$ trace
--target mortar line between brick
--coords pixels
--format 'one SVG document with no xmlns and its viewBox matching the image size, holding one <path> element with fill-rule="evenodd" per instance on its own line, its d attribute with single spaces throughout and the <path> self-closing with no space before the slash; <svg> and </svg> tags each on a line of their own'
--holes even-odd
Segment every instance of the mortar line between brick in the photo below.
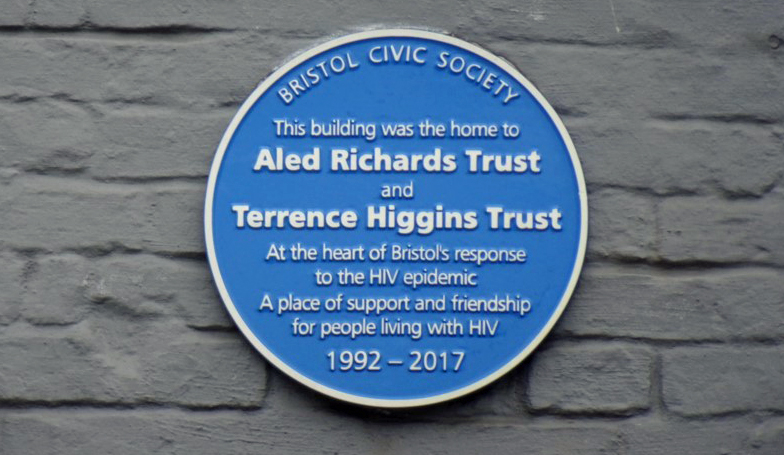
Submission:
<svg viewBox="0 0 784 455">
<path fill-rule="evenodd" d="M 773 118 L 744 114 L 706 115 L 657 115 L 655 114 L 651 116 L 651 120 L 667 123 L 703 122 L 724 125 L 745 125 L 762 126 L 777 125 L 781 123 L 781 119 Z"/>
<path fill-rule="evenodd" d="M 140 27 L 123 27 L 95 26 L 88 22 L 74 26 L 66 26 L 62 27 L 29 24 L 23 25 L 0 26 L 0 38 L 22 36 L 35 39 L 56 38 L 66 37 L 96 39 L 105 38 L 117 40 L 137 40 L 141 39 L 163 41 L 172 41 L 195 40 L 225 34 L 244 32 L 245 30 L 237 29 L 180 25 Z"/>
<path fill-rule="evenodd" d="M 665 348 L 663 349 L 686 347 L 711 347 L 728 346 L 753 348 L 758 347 L 784 347 L 784 337 L 774 338 L 732 338 L 720 339 L 716 338 L 696 339 L 661 339 L 641 337 L 610 335 L 574 335 L 552 334 L 549 338 L 550 342 L 565 345 L 578 345 L 586 343 L 612 343 L 652 347 Z"/>
<path fill-rule="evenodd" d="M 646 272 L 693 272 L 697 275 L 702 273 L 727 272 L 746 270 L 758 270 L 779 271 L 784 270 L 784 264 L 779 264 L 767 262 L 750 262 L 746 261 L 730 262 L 696 261 L 671 261 L 664 259 L 655 259 L 633 258 L 590 257 L 586 261 L 586 266 L 615 266 L 621 268 L 626 268 L 630 271 L 644 266 Z"/>
<path fill-rule="evenodd" d="M 235 113 L 240 101 L 217 107 L 205 107 L 199 110 L 194 110 L 193 106 L 189 104 L 180 105 L 175 103 L 167 102 L 154 103 L 145 98 L 121 98 L 87 99 L 76 98 L 64 93 L 41 94 L 35 95 L 23 95 L 15 93 L 0 95 L 0 106 L 7 107 L 16 107 L 30 103 L 61 103 L 80 107 L 94 116 L 99 117 L 107 115 L 103 110 L 109 111 L 111 115 L 120 117 L 129 113 L 138 115 L 145 114 L 149 111 L 156 114 L 200 116 L 218 117 L 223 115 L 227 116 L 227 122 Z"/>
<path fill-rule="evenodd" d="M 590 48 L 612 50 L 642 50 L 665 49 L 687 49 L 675 45 L 676 43 L 672 41 L 668 42 L 663 41 L 659 42 L 645 41 L 622 40 L 605 42 L 587 41 L 575 39 L 539 38 L 498 34 L 490 34 L 486 40 L 488 47 L 492 47 L 493 42 L 513 43 L 525 45 L 542 45 L 581 48 Z M 496 50 L 494 53 L 503 54 Z"/>
<path fill-rule="evenodd" d="M 115 402 L 107 401 L 73 400 L 35 400 L 13 399 L 0 399 L 0 409 L 37 410 L 80 409 L 135 411 L 158 410 L 178 410 L 192 412 L 216 412 L 223 411 L 252 412 L 261 410 L 262 406 L 254 405 L 245 406 L 224 404 L 216 406 L 187 405 L 170 402 L 127 402 L 119 401 Z"/>
</svg>

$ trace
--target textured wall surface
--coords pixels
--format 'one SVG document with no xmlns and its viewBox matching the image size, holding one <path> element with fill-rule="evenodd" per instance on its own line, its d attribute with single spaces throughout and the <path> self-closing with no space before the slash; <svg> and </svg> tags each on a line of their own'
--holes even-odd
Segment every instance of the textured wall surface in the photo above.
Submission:
<svg viewBox="0 0 784 455">
<path fill-rule="evenodd" d="M 784 6 L 781 0 L 567 0 L 267 1 L 245 0 L 3 0 L 0 15 L 0 454 L 85 454 L 410 453 L 782 455 L 784 447 Z M 579 289 L 557 327 L 533 356 L 492 386 L 457 401 L 424 409 L 385 411 L 340 404 L 301 387 L 268 365 L 237 332 L 217 296 L 206 264 L 202 230 L 202 208 L 208 168 L 217 143 L 239 104 L 269 72 L 291 55 L 333 36 L 379 24 L 417 26 L 454 33 L 512 61 L 542 92 L 562 116 L 573 137 L 585 171 L 591 210 L 589 250 Z"/>
</svg>

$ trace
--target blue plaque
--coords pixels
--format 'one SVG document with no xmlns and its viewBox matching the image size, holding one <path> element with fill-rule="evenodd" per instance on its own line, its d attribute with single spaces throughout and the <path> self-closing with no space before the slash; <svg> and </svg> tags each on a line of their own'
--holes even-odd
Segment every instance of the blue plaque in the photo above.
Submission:
<svg viewBox="0 0 784 455">
<path fill-rule="evenodd" d="M 394 29 L 358 33 L 333 40 L 305 52 L 275 71 L 245 101 L 221 140 L 210 172 L 205 207 L 206 243 L 210 266 L 224 303 L 243 334 L 268 361 L 299 382 L 332 397 L 364 405 L 388 407 L 420 406 L 458 397 L 491 383 L 527 357 L 553 327 L 569 300 L 581 271 L 587 235 L 586 191 L 578 157 L 561 120 L 539 92 L 511 64 L 474 45 L 446 35 L 416 30 Z"/>
</svg>

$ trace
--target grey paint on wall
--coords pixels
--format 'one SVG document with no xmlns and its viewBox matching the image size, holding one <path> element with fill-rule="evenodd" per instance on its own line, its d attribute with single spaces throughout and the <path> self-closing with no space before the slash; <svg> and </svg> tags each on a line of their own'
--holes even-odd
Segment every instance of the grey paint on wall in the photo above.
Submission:
<svg viewBox="0 0 784 455">
<path fill-rule="evenodd" d="M 306 2 L 230 1 L 7 0 L 0 9 L 0 426 L 0 454 L 275 453 L 784 454 L 784 154 L 784 8 L 779 0 L 729 1 L 554 0 L 468 2 L 439 0 L 387 2 L 347 0 Z M 449 32 L 507 58 L 541 90 L 561 115 L 574 140 L 585 171 L 591 209 L 588 257 L 577 293 L 553 333 L 532 357 L 492 386 L 454 402 L 415 410 L 383 411 L 334 402 L 294 383 L 270 366 L 239 336 L 217 296 L 205 261 L 201 218 L 207 171 L 221 134 L 244 97 L 286 57 L 328 38 L 378 25 L 413 26 Z"/>
</svg>

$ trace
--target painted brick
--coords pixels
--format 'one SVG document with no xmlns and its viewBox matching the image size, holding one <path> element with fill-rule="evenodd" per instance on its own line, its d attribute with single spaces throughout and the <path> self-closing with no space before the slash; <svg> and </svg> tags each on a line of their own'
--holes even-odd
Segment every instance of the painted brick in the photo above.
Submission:
<svg viewBox="0 0 784 455">
<path fill-rule="evenodd" d="M 58 178 L 33 177 L 15 179 L 7 186 L 8 190 L 0 198 L 0 208 L 8 215 L 0 220 L 0 228 L 5 234 L 0 243 L 20 248 L 43 249 L 47 251 L 64 251 L 74 249 L 90 249 L 109 250 L 119 246 L 131 249 L 145 248 L 152 251 L 202 254 L 204 250 L 201 226 L 204 185 L 182 184 L 141 185 L 125 184 L 106 184 Z"/>
<path fill-rule="evenodd" d="M 474 5 L 476 25 L 494 35 L 514 40 L 547 41 L 569 43 L 577 42 L 591 44 L 636 44 L 652 46 L 664 45 L 672 40 L 663 23 L 643 20 L 641 24 L 638 17 L 651 18 L 650 7 L 639 1 L 610 3 L 590 2 L 575 4 L 566 1 L 534 2 L 523 4 L 508 0 L 491 0 Z M 575 16 L 580 17 L 579 21 L 574 20 Z"/>
<path fill-rule="evenodd" d="M 195 115 L 187 111 L 175 111 L 142 107 L 133 107 L 107 112 L 106 116 L 94 122 L 98 138 L 98 145 L 88 164 L 91 175 L 99 178 L 134 177 L 151 177 L 155 178 L 178 177 L 206 177 L 216 148 L 233 115 L 234 110 L 220 110 L 214 113 Z"/>
<path fill-rule="evenodd" d="M 45 257 L 37 260 L 34 270 L 29 278 L 23 300 L 22 315 L 28 323 L 42 325 L 67 325 L 81 321 L 91 309 L 93 305 L 85 291 L 91 284 L 94 277 L 91 273 L 91 261 L 73 254 L 54 257 Z"/>
<path fill-rule="evenodd" d="M 575 42 L 598 45 L 623 44 L 645 47 L 668 47 L 683 45 L 694 47 L 711 46 L 719 48 L 757 48 L 772 33 L 784 34 L 784 14 L 777 0 L 766 0 L 747 3 L 709 0 L 685 4 L 676 0 L 652 2 L 634 0 L 619 2 L 584 2 L 577 4 L 564 0 L 542 2 L 536 1 L 523 4 L 509 0 L 491 0 L 473 5 L 476 28 L 509 40 L 532 41 Z"/>
<path fill-rule="evenodd" d="M 530 372 L 528 398 L 531 409 L 538 411 L 561 413 L 596 413 L 631 414 L 646 409 L 650 406 L 651 372 L 653 364 L 653 355 L 649 349 L 632 346 L 612 344 L 608 345 L 591 343 L 574 346 L 564 346 L 551 348 L 536 354 L 533 358 Z"/>
<path fill-rule="evenodd" d="M 700 261 L 723 262 L 784 263 L 784 250 L 780 247 L 784 242 L 784 231 L 780 228 L 784 213 L 784 198 L 778 190 L 761 199 L 752 199 L 728 200 L 710 197 L 674 197 L 662 201 L 659 213 L 660 256 L 670 261 Z"/>
<path fill-rule="evenodd" d="M 662 455 L 669 455 L 677 453 L 687 453 L 697 455 L 713 455 L 717 454 L 740 455 L 775 455 L 780 453 L 781 445 L 777 445 L 765 435 L 761 434 L 764 430 L 756 420 L 747 418 L 725 418 L 712 421 L 663 421 L 648 417 L 625 422 L 620 425 L 624 442 L 629 454 Z"/>
<path fill-rule="evenodd" d="M 146 221 L 142 243 L 145 248 L 154 251 L 203 254 L 205 250 L 203 227 L 204 196 L 206 191 L 206 181 L 201 185 L 182 185 L 163 188 L 145 194 L 143 211 Z"/>
<path fill-rule="evenodd" d="M 583 271 L 578 288 L 564 315 L 556 327 L 556 333 L 585 336 L 608 336 L 670 340 L 706 340 L 775 339 L 784 336 L 784 276 L 779 270 L 749 269 L 708 272 L 661 271 L 643 267 L 602 267 L 588 265 Z"/>
<path fill-rule="evenodd" d="M 30 102 L 6 104 L 0 105 L 0 149 L 3 153 L 4 166 L 15 167 L 28 171 L 41 172 L 49 172 L 57 174 L 79 172 L 86 168 L 95 149 L 94 128 L 89 114 L 80 106 L 70 103 L 47 100 L 40 102 Z"/>
<path fill-rule="evenodd" d="M 129 394 L 138 400 L 156 403 L 172 402 L 188 406 L 211 407 L 260 407 L 266 386 L 266 365 L 259 354 L 237 333 L 209 335 L 192 332 L 173 339 L 150 333 L 150 340 L 142 344 L 144 348 L 138 354 L 138 380 L 130 387 Z"/>
<path fill-rule="evenodd" d="M 26 264 L 24 260 L 11 253 L 0 252 L 0 288 L 3 292 L 0 292 L 0 326 L 7 325 L 13 322 L 19 317 L 20 309 L 20 305 L 23 293 L 23 278 Z"/>
<path fill-rule="evenodd" d="M 589 257 L 608 258 L 651 258 L 654 254 L 655 242 L 656 238 L 655 201 L 649 198 L 614 189 L 609 189 L 588 193 L 588 200 L 589 210 L 588 251 Z"/>
<path fill-rule="evenodd" d="M 488 450 L 498 454 L 519 454 L 521 449 L 545 455 L 554 455 L 566 453 L 581 455 L 586 454 L 622 454 L 622 440 L 613 428 L 584 426 L 567 427 L 558 424 L 552 425 L 542 424 L 531 427 L 500 424 L 494 425 L 437 426 L 435 427 L 411 424 L 388 430 L 387 435 L 379 437 L 379 443 L 387 442 L 393 453 L 406 453 L 411 454 L 440 452 L 445 453 L 466 454 L 479 453 Z"/>
<path fill-rule="evenodd" d="M 24 25 L 27 14 L 28 14 L 30 2 L 25 0 L 9 0 L 3 3 L 3 7 L 0 11 L 0 26 L 19 26 Z"/>
<path fill-rule="evenodd" d="M 113 59 L 128 61 L 117 55 L 113 58 L 106 44 L 92 40 L 74 42 L 66 38 L 43 37 L 39 38 L 27 38 L 20 36 L 10 36 L 0 41 L 0 58 L 4 63 L 0 69 L 0 96 L 9 97 L 13 96 L 30 97 L 46 95 L 65 95 L 85 99 L 101 97 L 101 91 L 105 90 L 112 77 L 107 69 Z M 51 74 L 68 74 L 70 77 L 52 77 Z"/>
<path fill-rule="evenodd" d="M 282 413 L 240 413 L 223 411 L 211 413 L 186 414 L 181 412 L 107 411 L 83 411 L 79 412 L 54 410 L 29 413 L 15 413 L 5 417 L 6 436 L 3 444 L 8 452 L 14 454 L 28 451 L 43 455 L 106 452 L 118 454 L 167 452 L 173 454 L 204 453 L 240 454 L 253 453 L 330 453 L 353 454 L 382 453 L 444 453 L 467 454 L 481 452 L 490 448 L 496 454 L 517 454 L 523 448 L 531 453 L 550 455 L 568 453 L 577 455 L 600 454 L 623 454 L 622 442 L 616 429 L 584 425 L 556 424 L 518 425 L 502 424 L 480 424 L 448 425 L 411 423 L 393 424 L 387 421 L 363 422 L 359 425 L 352 419 L 338 414 L 314 413 L 307 417 Z"/>
<path fill-rule="evenodd" d="M 781 346 L 769 347 L 737 347 L 717 346 L 715 347 L 687 347 L 675 348 L 664 353 L 662 370 L 663 382 L 663 399 L 667 408 L 677 413 L 687 415 L 707 415 L 759 410 L 772 410 L 781 411 L 784 407 L 784 365 L 781 361 L 784 350 Z"/>
<path fill-rule="evenodd" d="M 784 162 L 781 158 L 784 148 L 781 135 L 769 127 L 715 122 L 620 122 L 575 121 L 566 123 L 579 147 L 587 180 L 592 183 L 620 187 L 635 188 L 662 194 L 704 193 L 717 192 L 735 195 L 761 195 L 775 185 L 784 170 Z"/>
<path fill-rule="evenodd" d="M 382 23 L 386 24 L 415 23 L 427 18 L 430 26 L 453 30 L 468 22 L 465 18 L 470 17 L 470 11 L 465 1 L 458 2 L 442 0 L 427 2 L 404 0 L 397 3 L 394 8 L 385 8 L 381 14 L 378 4 L 349 0 L 280 3 L 268 1 L 236 0 L 224 1 L 192 0 L 182 1 L 175 4 L 145 1 L 142 6 L 133 7 L 119 0 L 100 1 L 89 0 L 90 19 L 101 26 L 130 28 L 143 27 L 191 27 L 262 30 L 278 34 L 289 34 L 293 33 L 319 37 L 332 34 L 339 30 L 349 30 L 353 28 Z M 444 14 L 443 10 L 449 10 L 453 14 Z"/>
<path fill-rule="evenodd" d="M 17 335 L 6 332 L 0 341 L 0 375 L 3 379 L 0 383 L 0 400 L 49 401 L 79 400 L 91 402 L 116 399 L 120 380 L 113 375 L 111 366 L 100 360 L 100 351 L 88 334 L 81 331 L 60 332 L 56 334 L 35 334 L 28 329 Z"/>
<path fill-rule="evenodd" d="M 755 428 L 750 437 L 750 453 L 759 454 L 766 454 L 773 455 L 777 454 L 784 445 L 784 419 L 780 418 L 767 418 Z"/>
<path fill-rule="evenodd" d="M 195 260 L 181 260 L 175 261 L 144 255 L 125 256 L 98 261 L 93 273 L 99 286 L 91 288 L 91 297 L 96 298 L 104 297 L 127 311 L 139 312 L 143 316 L 161 313 L 173 318 L 185 321 L 188 326 L 196 328 L 215 328 L 230 329 L 234 326 L 221 302 L 216 290 L 206 262 Z"/>
<path fill-rule="evenodd" d="M 725 50 L 758 50 L 767 48 L 766 40 L 770 34 L 784 32 L 784 14 L 777 0 L 760 0 L 752 2 L 727 2 L 719 0 L 705 0 L 687 4 L 673 0 L 652 3 L 643 1 L 631 3 L 642 6 L 644 10 L 637 9 L 620 2 L 615 4 L 617 13 L 621 15 L 620 21 L 652 27 L 659 27 L 672 37 L 672 43 L 682 43 L 692 47 L 710 46 Z M 631 9 L 632 14 L 624 14 Z"/>
<path fill-rule="evenodd" d="M 116 403 L 172 403 L 186 406 L 205 407 L 226 406 L 259 407 L 266 387 L 266 366 L 257 353 L 237 334 L 209 333 L 179 330 L 171 324 L 133 323 L 122 317 L 115 316 L 110 319 L 97 320 L 58 332 L 17 329 L 6 334 L 0 341 L 0 376 L 6 379 L 0 385 L 0 401 Z"/>
<path fill-rule="evenodd" d="M 87 258 L 71 254 L 44 257 L 38 260 L 29 280 L 23 301 L 22 314 L 26 321 L 38 325 L 65 325 L 82 321 L 91 315 L 115 315 L 139 320 L 160 319 L 172 319 L 185 322 L 189 327 L 230 329 L 234 327 L 218 296 L 206 263 L 198 260 L 172 260 L 149 255 L 112 256 L 104 258 Z"/>
<path fill-rule="evenodd" d="M 0 149 L 3 153 L 5 166 L 38 173 L 63 174 L 82 174 L 101 179 L 132 178 L 206 177 L 215 150 L 223 132 L 234 114 L 233 110 L 220 110 L 206 114 L 195 114 L 190 112 L 143 106 L 134 106 L 122 109 L 115 106 L 97 106 L 100 112 L 94 112 L 95 106 L 86 107 L 80 103 L 43 99 L 29 102 L 0 104 Z"/>
<path fill-rule="evenodd" d="M 57 37 L 47 36 L 30 38 L 20 35 L 0 40 L 0 58 L 5 64 L 0 67 L 0 97 L 29 97 L 56 96 L 91 102 L 128 102 L 205 109 L 226 105 L 238 105 L 265 76 L 288 55 L 299 49 L 304 43 L 293 39 L 280 39 L 269 36 L 245 33 L 241 34 L 217 34 L 181 39 L 146 40 L 125 35 L 82 35 Z M 51 74 L 68 74 L 70 77 L 52 78 Z"/>
<path fill-rule="evenodd" d="M 355 0 L 328 2 L 323 1 L 282 5 L 274 2 L 253 2 L 248 0 L 216 1 L 192 0 L 171 4 L 148 2 L 138 8 L 133 8 L 118 0 L 104 1 L 90 0 L 89 5 L 90 18 L 97 26 L 126 28 L 183 27 L 266 30 L 275 33 L 297 33 L 310 36 L 320 36 L 371 24 L 397 25 L 422 23 L 422 18 L 426 18 L 428 27 L 460 32 L 464 35 L 480 37 L 487 35 L 524 41 L 573 42 L 593 44 L 628 44 L 646 47 L 662 47 L 685 43 L 692 46 L 712 45 L 723 48 L 756 47 L 749 44 L 763 42 L 772 33 L 784 34 L 781 24 L 784 15 L 775 0 L 757 1 L 750 4 L 736 5 L 714 0 L 693 5 L 670 1 L 653 4 L 642 1 L 609 3 L 589 2 L 576 5 L 568 1 L 536 2 L 523 5 L 506 0 L 494 0 L 477 4 L 438 1 L 422 2 L 407 0 L 396 3 L 395 8 L 385 10 L 381 15 L 377 5 Z M 83 0 L 71 0 L 74 9 L 83 8 Z M 442 14 L 446 8 L 452 14 Z"/>
<path fill-rule="evenodd" d="M 268 390 L 264 404 L 265 408 L 281 410 L 294 415 L 290 418 L 298 419 L 297 414 L 302 413 L 304 419 L 315 409 L 323 409 L 364 420 L 375 418 L 387 419 L 391 416 L 398 422 L 412 422 L 416 421 L 439 422 L 445 414 L 454 419 L 496 419 L 500 421 L 515 421 L 527 413 L 525 403 L 525 392 L 526 386 L 524 378 L 528 369 L 522 365 L 480 390 L 462 397 L 432 406 L 390 410 L 378 408 L 366 408 L 336 401 L 306 387 L 274 368 L 270 369 Z"/>
<path fill-rule="evenodd" d="M 780 85 L 782 61 L 771 54 L 778 51 L 768 47 L 752 52 L 741 52 L 732 54 L 694 50 L 680 51 L 671 48 L 642 50 L 637 49 L 593 47 L 570 45 L 556 46 L 539 43 L 521 44 L 516 41 L 496 41 L 487 44 L 491 50 L 505 57 L 521 70 L 560 112 L 576 115 L 646 120 L 652 118 L 678 119 L 687 118 L 715 118 L 733 120 L 780 119 L 784 117 L 784 107 L 777 101 L 784 96 L 784 86 Z"/>
<path fill-rule="evenodd" d="M 297 51 L 305 42 L 293 39 L 282 39 L 265 34 L 243 33 L 199 36 L 191 40 L 179 41 L 158 40 L 149 42 L 129 41 L 110 45 L 108 51 L 127 60 L 127 65 L 117 68 L 109 68 L 112 80 L 100 97 L 141 99 L 146 102 L 166 106 L 182 106 L 188 110 L 196 106 L 201 110 L 227 106 L 237 107 L 264 77 L 284 61 L 288 55 Z M 90 52 L 89 47 L 84 45 L 80 50 Z"/>
<path fill-rule="evenodd" d="M 87 18 L 87 11 L 85 7 L 85 0 L 35 0 L 33 5 L 31 18 L 30 22 L 35 26 L 50 27 L 75 27 L 84 23 Z"/>
<path fill-rule="evenodd" d="M 0 243 L 17 247 L 54 250 L 95 247 L 107 248 L 119 244 L 132 248 L 141 246 L 140 231 L 143 227 L 140 197 L 136 187 L 108 185 L 49 178 L 17 178 L 6 187 L 7 191 L 0 197 L 0 205 L 5 215 L 0 221 L 0 228 L 4 233 Z"/>
</svg>

